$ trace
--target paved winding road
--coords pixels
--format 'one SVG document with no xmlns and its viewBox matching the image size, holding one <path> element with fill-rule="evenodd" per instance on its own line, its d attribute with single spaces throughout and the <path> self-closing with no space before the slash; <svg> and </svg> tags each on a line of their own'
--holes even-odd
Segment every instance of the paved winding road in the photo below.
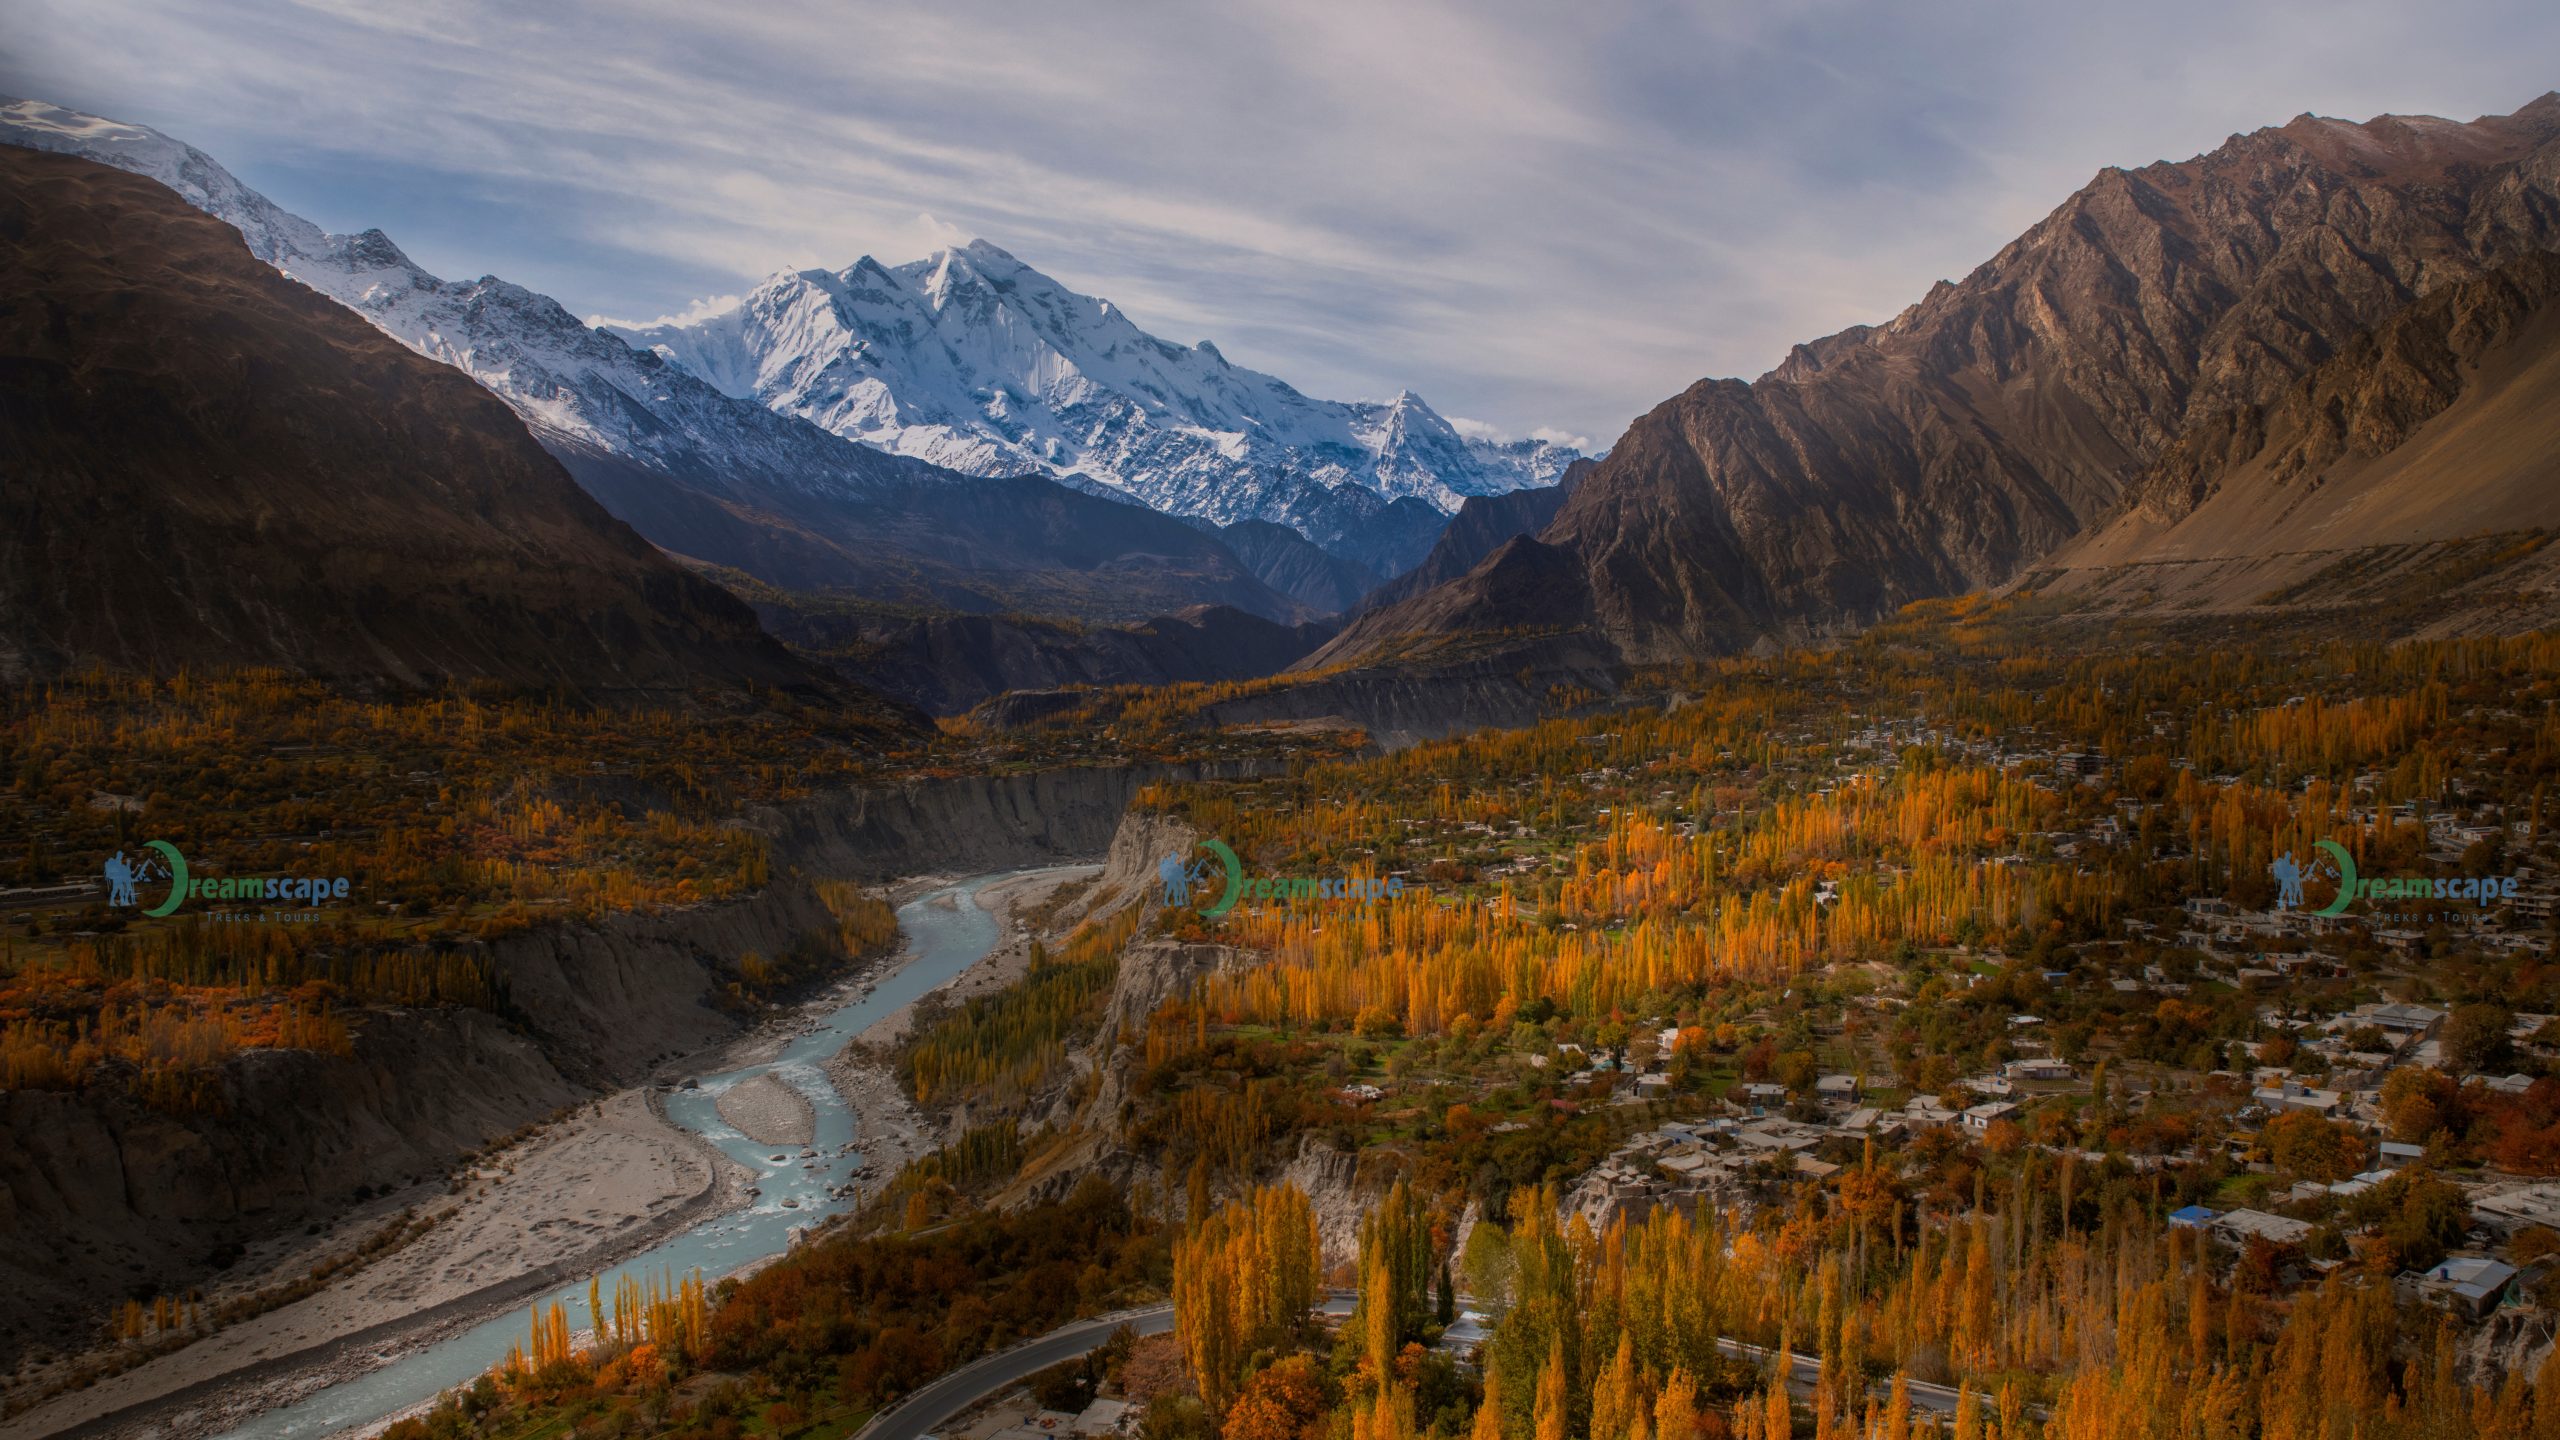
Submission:
<svg viewBox="0 0 2560 1440">
<path fill-rule="evenodd" d="M 1914 1380 L 1907 1382 L 1908 1399 L 1913 1410 L 1952 1415 L 1958 1407 L 1959 1392 L 1954 1388 Z M 1821 1368 L 1820 1357 L 1792 1351 L 1789 1356 L 1790 1393 L 1809 1398 L 1817 1389 Z M 1720 1353 L 1765 1367 L 1771 1352 L 1765 1347 L 1750 1345 L 1728 1339 L 1719 1339 L 1716 1343 Z M 1889 1394 L 1889 1385 L 1871 1387 L 1879 1394 Z"/>
<path fill-rule="evenodd" d="M 1101 1346 L 1123 1324 L 1142 1337 L 1172 1331 L 1174 1323 L 1173 1306 L 1165 1304 L 1073 1323 L 942 1376 L 875 1418 L 858 1435 L 857 1440 L 917 1440 L 981 1400 L 1062 1361 L 1080 1357 Z"/>
<path fill-rule="evenodd" d="M 970 1407 L 1048 1367 L 1092 1352 L 1124 1324 L 1140 1337 L 1169 1332 L 1174 1322 L 1172 1305 L 1165 1304 L 1079 1321 L 945 1375 L 873 1419 L 855 1440 L 919 1440 Z M 1954 1388 L 1914 1381 L 1907 1385 L 1913 1410 L 1950 1415 L 1957 1407 L 1958 1393 Z M 1815 1356 L 1793 1352 L 1789 1357 L 1790 1390 L 1809 1397 L 1816 1388 L 1822 1362 Z M 1765 1348 L 1722 1339 L 1717 1347 L 1729 1356 L 1765 1366 L 1770 1352 Z M 1327 1309 L 1339 1309 L 1351 1292 L 1331 1292 Z"/>
</svg>

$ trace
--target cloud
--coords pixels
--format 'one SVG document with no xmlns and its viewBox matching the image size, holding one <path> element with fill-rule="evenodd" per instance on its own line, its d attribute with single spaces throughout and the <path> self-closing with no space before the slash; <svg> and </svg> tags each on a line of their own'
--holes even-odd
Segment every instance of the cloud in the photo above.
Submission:
<svg viewBox="0 0 2560 1440">
<path fill-rule="evenodd" d="M 1444 416 L 1451 426 L 1462 438 L 1499 443 L 1508 443 L 1521 436 L 1484 421 L 1458 416 Z M 1524 438 L 1586 451 L 1595 449 L 1591 437 L 1552 426 L 1540 425 L 1530 429 Z"/>
<path fill-rule="evenodd" d="M 390 8 L 345 0 L 18 0 L 0 20 L 0 88 L 152 125 L 202 146 L 281 202 L 341 232 L 380 225 L 430 269 L 506 275 L 585 313 L 644 315 L 746 288 L 776 269 L 904 260 L 981 235 L 1182 344 L 1202 338 L 1317 395 L 1382 398 L 1405 386 L 1505 432 L 1615 436 L 1629 419 L 1704 375 L 1759 374 L 1800 340 L 1894 314 L 1937 279 L 1964 274 L 2105 166 L 2183 157 L 2296 113 L 2503 112 L 2547 88 L 2560 11 L 2502 0 L 2415 7 L 2373 0 L 2059 8 L 2012 0 L 1936 8 L 1853 0 L 1706 7 L 1651 0 L 1240 0 L 1219 6 L 1025 6 L 992 0 L 703 7 L 674 0 L 425 0 Z"/>
<path fill-rule="evenodd" d="M 737 308 L 742 302 L 743 296 L 734 294 L 696 298 L 681 309 L 647 320 L 618 319 L 600 314 L 587 316 L 585 323 L 591 327 L 641 330 L 664 326 L 688 325 L 726 313 Z"/>
</svg>

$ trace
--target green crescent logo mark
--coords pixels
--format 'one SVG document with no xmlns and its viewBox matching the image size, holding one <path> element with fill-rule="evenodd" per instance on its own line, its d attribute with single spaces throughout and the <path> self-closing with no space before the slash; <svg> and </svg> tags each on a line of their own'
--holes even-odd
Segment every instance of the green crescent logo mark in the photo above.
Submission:
<svg viewBox="0 0 2560 1440">
<path fill-rule="evenodd" d="M 1201 846 L 1216 856 L 1223 865 L 1226 875 L 1226 885 L 1219 899 L 1212 905 L 1199 911 L 1204 917 L 1215 918 L 1227 913 L 1239 900 L 1243 885 L 1243 875 L 1238 855 L 1221 839 L 1212 837 L 1200 841 Z"/>
<path fill-rule="evenodd" d="M 2315 842 L 2317 848 L 2327 851 L 2338 864 L 2340 872 L 2337 894 L 2331 902 L 2313 913 L 2323 916 L 2334 916 L 2342 914 L 2355 897 L 2357 890 L 2357 867 L 2350 853 L 2334 840 L 2322 839 Z"/>
<path fill-rule="evenodd" d="M 146 848 L 159 852 L 168 863 L 170 874 L 170 888 L 167 896 L 160 904 L 145 911 L 146 916 L 165 917 L 178 909 L 188 890 L 188 865 L 181 852 L 171 843 L 161 840 L 146 841 Z"/>
</svg>

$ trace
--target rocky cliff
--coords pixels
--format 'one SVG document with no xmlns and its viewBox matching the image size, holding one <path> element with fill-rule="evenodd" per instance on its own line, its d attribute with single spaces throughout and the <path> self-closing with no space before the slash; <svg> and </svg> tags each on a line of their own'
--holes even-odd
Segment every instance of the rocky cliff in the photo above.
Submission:
<svg viewBox="0 0 2560 1440">
<path fill-rule="evenodd" d="M 2227 407 L 2199 420 L 2132 486 L 2118 515 L 2030 569 L 2019 584 L 2097 614 L 2183 615 L 2353 613 L 2363 634 L 2456 633 L 2450 627 L 2528 628 L 2558 615 L 2544 540 L 2560 520 L 2550 477 L 2560 472 L 2560 255 L 2532 254 L 2434 292 L 2342 346 L 2337 354 L 2265 404 Z"/>
<path fill-rule="evenodd" d="M 933 615 L 831 625 L 823 617 L 785 612 L 767 602 L 756 607 L 776 635 L 817 653 L 859 683 L 936 715 L 958 714 L 1006 692 L 1057 689 L 1068 686 L 1159 685 L 1258 678 L 1282 671 L 1333 636 L 1332 623 L 1312 621 L 1286 625 L 1225 606 L 1199 606 L 1131 625 L 1098 625 L 1019 616 Z"/>
<path fill-rule="evenodd" d="M 0 1288 L 12 1297 L 0 1333 L 0 1361 L 32 1341 L 83 1340 L 113 1302 L 170 1293 L 222 1269 L 237 1246 L 332 1215 L 365 1193 L 440 1176 L 463 1153 L 576 1102 L 586 1093 L 558 1070 L 534 1038 L 483 1012 L 448 1010 L 376 1012 L 361 1024 L 348 1057 L 285 1051 L 248 1051 L 227 1067 L 219 1111 L 175 1116 L 143 1105 L 109 1083 L 75 1093 L 33 1090 L 0 1091 Z"/>
<path fill-rule="evenodd" d="M 85 1339 L 107 1303 L 178 1291 L 221 1268 L 221 1250 L 339 1215 L 358 1195 L 441 1176 L 459 1155 L 736 1033 L 738 1018 L 714 1005 L 741 954 L 834 944 L 835 922 L 803 877 L 827 874 L 873 879 L 931 871 L 985 870 L 1103 854 L 1137 785 L 1172 771 L 1089 769 L 890 785 L 828 796 L 747 817 L 771 836 L 778 882 L 752 898 L 694 909 L 521 931 L 490 946 L 507 993 L 504 1016 L 462 1008 L 374 1010 L 360 1017 L 351 1056 L 292 1051 L 245 1051 L 226 1067 L 218 1109 L 182 1115 L 149 1108 L 108 1082 L 76 1092 L 0 1091 L 0 1293 L 12 1295 L 10 1325 L 0 1323 L 0 1372 L 27 1342 Z"/>
<path fill-rule="evenodd" d="M 1544 553 L 1504 547 L 1459 580 L 1370 617 L 1355 629 L 1373 648 L 1405 635 L 1523 624 L 1590 626 L 1632 660 L 1668 660 L 1860 626 L 1910 600 L 1995 585 L 2115 511 L 2130 485 L 2198 418 L 2270 401 L 2349 342 L 2422 297 L 2525 255 L 2560 249 L 2560 92 L 2515 112 L 2465 123 L 2388 115 L 2363 125 L 2305 116 L 2182 162 L 2107 171 L 1962 281 L 1942 283 L 1896 318 L 1807 343 L 1756 381 L 1704 380 L 1637 420 L 1539 537 Z"/>
<path fill-rule="evenodd" d="M 771 835 L 778 860 L 812 873 L 875 881 L 910 875 L 977 872 L 1094 858 L 1109 849 L 1131 798 L 1142 785 L 1159 780 L 1245 774 L 1244 767 L 1208 765 L 1096 766 L 906 781 L 858 788 L 751 816 L 749 822 Z"/>
</svg>

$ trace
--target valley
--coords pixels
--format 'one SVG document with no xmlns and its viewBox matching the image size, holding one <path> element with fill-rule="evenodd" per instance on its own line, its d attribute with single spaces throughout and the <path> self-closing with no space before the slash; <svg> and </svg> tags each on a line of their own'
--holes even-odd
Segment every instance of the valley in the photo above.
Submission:
<svg viewBox="0 0 2560 1440">
<path fill-rule="evenodd" d="M 1609 65 L 1554 84 L 1474 17 L 1420 51 L 1386 11 L 1347 29 L 1404 64 L 1200 90 L 1146 46 L 1079 67 L 1074 35 L 989 56 L 889 7 L 862 26 L 562 14 L 506 33 L 467 5 L 363 37 L 364 74 L 390 93 L 522 50 L 552 69 L 436 106 L 366 110 L 298 58 L 354 21 L 298 12 L 271 37 L 345 135 L 273 144 L 279 110 L 171 87 L 130 119 L 0 97 L 0 1440 L 2555 1440 L 2560 1423 L 2560 265 L 2560 91 L 2468 120 L 2370 110 L 2236 130 L 2165 84 L 2109 128 L 1980 125 L 2012 92 L 1842 108 L 1827 52 L 1731 20 L 1759 81 L 1833 96 L 1737 152 L 1694 148 L 1768 99 L 1679 69 L 1676 14 L 1614 36 Z M 1319 113 L 1450 103 L 1449 85 L 1513 97 L 1418 145 L 1281 156 Z M 807 49 L 843 71 L 790 105 L 737 92 Z M 1194 149 L 1232 107 L 1295 101 L 1237 154 Z M 1843 324 L 1992 225 L 1977 264 Z M 1555 423 L 1605 389 L 1632 419 L 1597 443 Z M 1777 323 L 1804 325 L 1755 379 L 1714 372 Z M 1238 52 L 1345 41 L 1305 11 Z"/>
</svg>

